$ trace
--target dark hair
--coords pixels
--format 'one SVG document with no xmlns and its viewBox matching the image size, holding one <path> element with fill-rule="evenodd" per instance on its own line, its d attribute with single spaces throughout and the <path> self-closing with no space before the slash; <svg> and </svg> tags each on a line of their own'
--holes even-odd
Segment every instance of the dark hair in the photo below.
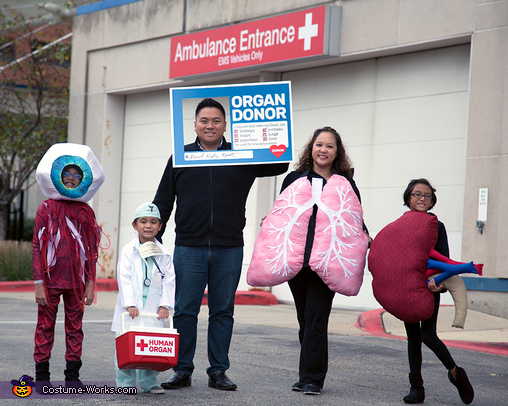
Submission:
<svg viewBox="0 0 508 406">
<path fill-rule="evenodd" d="M 410 207 L 410 203 L 411 195 L 415 186 L 418 184 L 422 184 L 426 185 L 431 189 L 432 193 L 432 203 L 429 209 L 431 209 L 436 205 L 437 201 L 436 190 L 430 183 L 427 179 L 423 178 L 418 178 L 420 179 L 412 179 L 409 183 L 404 193 L 403 197 L 404 201 L 404 205 Z"/>
<path fill-rule="evenodd" d="M 79 174 L 83 177 L 83 173 L 82 169 L 78 166 L 73 164 L 68 164 L 70 165 L 67 165 L 62 169 L 61 176 L 63 182 L 63 173 L 68 171 L 69 169 L 73 169 L 77 170 Z"/>
<path fill-rule="evenodd" d="M 220 110 L 222 113 L 225 120 L 226 116 L 225 110 L 221 103 L 211 98 L 204 98 L 197 106 L 195 112 L 195 118 L 197 118 L 200 111 L 204 108 L 216 108 Z"/>
<path fill-rule="evenodd" d="M 328 132 L 334 135 L 337 148 L 336 156 L 332 164 L 332 168 L 341 175 L 352 177 L 352 167 L 351 162 L 346 152 L 339 133 L 331 127 L 327 126 L 316 130 L 310 140 L 305 146 L 300 156 L 299 160 L 295 165 L 295 170 L 298 172 L 303 172 L 308 169 L 311 169 L 313 164 L 312 151 L 316 138 L 323 132 Z"/>
</svg>

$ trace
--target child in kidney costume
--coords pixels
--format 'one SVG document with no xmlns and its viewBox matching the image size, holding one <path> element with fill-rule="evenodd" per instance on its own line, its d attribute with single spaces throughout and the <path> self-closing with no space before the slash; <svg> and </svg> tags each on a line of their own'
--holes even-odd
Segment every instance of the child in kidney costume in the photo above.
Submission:
<svg viewBox="0 0 508 406">
<path fill-rule="evenodd" d="M 467 404 L 473 402 L 474 392 L 464 369 L 456 365 L 448 350 L 436 333 L 436 326 L 440 293 L 444 288 L 449 289 L 456 303 L 456 314 L 453 326 L 463 328 L 467 307 L 467 296 L 465 286 L 458 273 L 473 273 L 481 275 L 483 266 L 471 263 L 462 263 L 448 259 L 449 251 L 445 227 L 433 214 L 428 212 L 437 202 L 435 190 L 427 179 L 412 179 L 404 193 L 404 202 L 411 210 L 405 213 L 398 219 L 384 227 L 376 236 L 370 248 L 368 259 L 369 269 L 373 277 L 372 285 L 374 296 L 384 309 L 404 322 L 408 338 L 408 356 L 410 367 L 409 379 L 411 386 L 410 393 L 403 398 L 405 403 L 423 403 L 425 396 L 421 371 L 422 358 L 421 347 L 422 341 L 432 350 L 448 370 L 448 376 L 451 383 L 457 387 L 461 400 Z"/>
</svg>

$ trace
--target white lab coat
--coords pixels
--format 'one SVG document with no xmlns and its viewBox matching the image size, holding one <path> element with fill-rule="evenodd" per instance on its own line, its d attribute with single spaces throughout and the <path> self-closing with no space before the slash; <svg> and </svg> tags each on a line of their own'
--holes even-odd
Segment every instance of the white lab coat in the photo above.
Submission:
<svg viewBox="0 0 508 406">
<path fill-rule="evenodd" d="M 121 314 L 126 311 L 126 307 L 135 306 L 142 313 L 157 313 L 159 307 L 163 306 L 174 310 L 175 282 L 175 273 L 171 256 L 168 249 L 157 241 L 158 247 L 165 253 L 154 257 L 160 269 L 154 263 L 152 271 L 150 286 L 146 302 L 143 306 L 143 285 L 145 277 L 142 264 L 143 260 L 138 250 L 140 240 L 136 237 L 123 247 L 117 268 L 117 276 L 119 292 L 112 324 L 111 331 L 121 332 Z M 139 316 L 134 319 L 125 315 L 125 328 L 132 326 L 164 327 L 164 321 L 156 318 Z"/>
</svg>

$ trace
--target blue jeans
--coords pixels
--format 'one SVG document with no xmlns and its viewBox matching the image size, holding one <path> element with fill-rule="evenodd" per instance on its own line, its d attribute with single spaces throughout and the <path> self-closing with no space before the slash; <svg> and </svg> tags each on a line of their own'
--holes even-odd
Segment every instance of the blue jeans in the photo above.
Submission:
<svg viewBox="0 0 508 406">
<path fill-rule="evenodd" d="M 232 335 L 235 293 L 240 279 L 243 256 L 243 247 L 193 247 L 175 246 L 174 255 L 174 264 L 176 276 L 176 287 L 174 325 L 180 335 L 178 364 L 173 369 L 191 375 L 194 369 L 193 359 L 196 347 L 198 317 L 205 289 L 208 284 L 208 305 L 209 309 L 208 328 L 208 357 L 210 365 L 206 370 L 209 375 L 227 370 L 230 365 L 228 355 Z"/>
</svg>

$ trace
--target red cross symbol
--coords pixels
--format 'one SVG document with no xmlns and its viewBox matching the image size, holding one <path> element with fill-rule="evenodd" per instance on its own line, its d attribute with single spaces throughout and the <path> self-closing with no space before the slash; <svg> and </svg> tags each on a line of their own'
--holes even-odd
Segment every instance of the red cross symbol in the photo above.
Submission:
<svg viewBox="0 0 508 406">
<path fill-rule="evenodd" d="M 305 25 L 298 28 L 298 40 L 304 39 L 304 51 L 311 50 L 311 38 L 318 36 L 318 24 L 313 24 L 312 19 L 313 13 L 305 13 Z"/>
<path fill-rule="evenodd" d="M 139 343 L 138 343 L 135 345 L 139 347 L 141 351 L 144 351 L 144 348 L 149 346 L 148 345 L 144 343 L 144 339 L 141 339 Z"/>
</svg>

